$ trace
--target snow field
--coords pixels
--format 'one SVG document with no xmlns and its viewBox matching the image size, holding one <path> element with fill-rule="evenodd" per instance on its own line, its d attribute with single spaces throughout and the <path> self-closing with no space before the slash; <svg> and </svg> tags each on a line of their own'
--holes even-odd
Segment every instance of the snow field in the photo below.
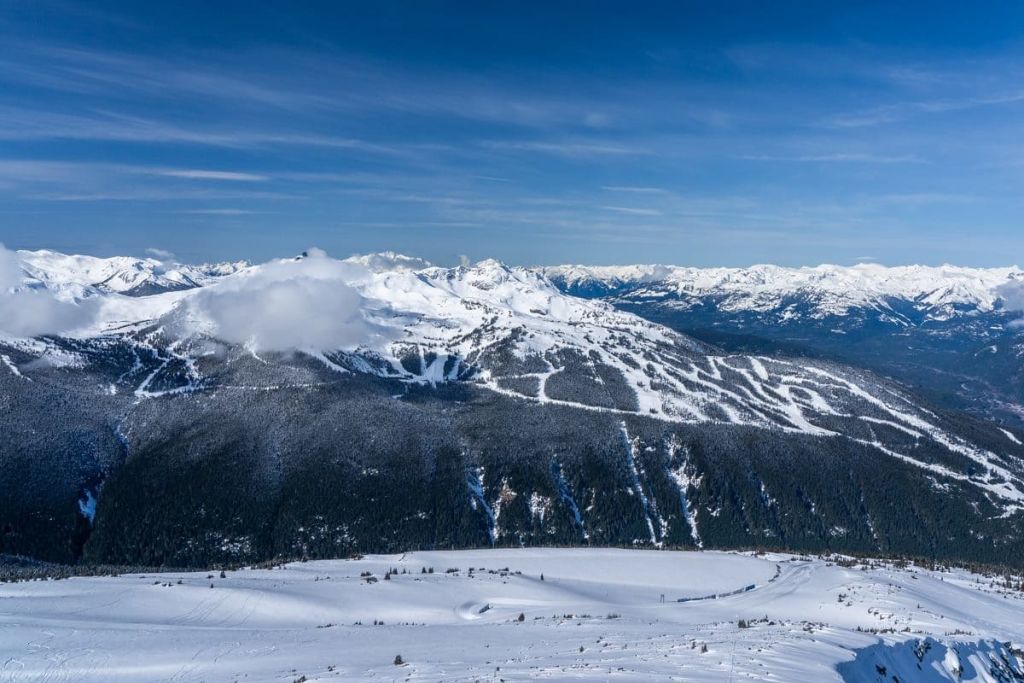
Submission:
<svg viewBox="0 0 1024 683">
<path fill-rule="evenodd" d="M 1024 595 L 991 585 L 989 580 L 964 572 L 939 572 L 916 569 L 838 567 L 823 560 L 779 555 L 753 556 L 734 553 L 564 549 L 441 551 L 292 564 L 276 569 L 174 573 L 8 584 L 0 586 L 0 681 L 212 681 L 307 681 L 649 680 L 876 681 L 879 662 L 892 674 L 913 667 L 926 680 L 956 680 L 952 670 L 964 671 L 963 680 L 988 681 L 992 658 L 1012 657 L 1001 643 L 1024 641 Z M 399 653 L 406 664 L 393 664 Z"/>
</svg>

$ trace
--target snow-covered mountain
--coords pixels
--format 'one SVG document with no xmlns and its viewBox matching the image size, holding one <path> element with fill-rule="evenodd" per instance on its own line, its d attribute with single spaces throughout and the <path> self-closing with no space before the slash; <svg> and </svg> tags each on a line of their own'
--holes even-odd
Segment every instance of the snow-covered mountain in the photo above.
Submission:
<svg viewBox="0 0 1024 683">
<path fill-rule="evenodd" d="M 889 268 L 869 263 L 851 267 L 782 268 L 768 265 L 736 269 L 657 266 L 588 267 L 564 266 L 543 269 L 550 279 L 567 293 L 607 301 L 620 308 L 735 351 L 833 358 L 879 372 L 919 388 L 940 404 L 1015 423 L 1024 419 L 1024 335 L 1020 320 L 1024 306 L 1024 273 L 1018 267 L 990 269 L 912 266 Z"/>
<path fill-rule="evenodd" d="M 705 345 L 605 303 L 565 295 L 537 270 L 509 267 L 493 259 L 454 268 L 433 267 L 421 261 L 392 254 L 357 256 L 340 262 L 318 253 L 246 268 L 224 267 L 225 275 L 212 276 L 209 266 L 190 290 L 148 296 L 108 296 L 92 323 L 74 335 L 78 340 L 104 338 L 131 330 L 147 329 L 139 343 L 169 350 L 166 365 L 185 359 L 185 383 L 161 390 L 174 392 L 206 386 L 200 359 L 208 339 L 241 343 L 255 353 L 296 349 L 339 371 L 358 371 L 407 382 L 437 383 L 467 379 L 488 389 L 542 403 L 557 403 L 685 422 L 716 422 L 776 428 L 822 435 L 854 434 L 853 424 L 894 425 L 918 437 L 941 432 L 908 398 L 892 388 L 878 399 L 860 386 L 872 380 L 825 364 L 799 363 L 773 358 L 722 354 Z M 51 253 L 34 261 L 34 275 L 49 286 L 90 279 L 98 265 L 85 257 L 58 258 Z M 134 390 L 146 394 L 161 374 L 160 369 Z M 563 384 L 571 373 L 574 383 L 571 391 Z M 82 263 L 83 274 L 68 266 Z M 107 268 L 122 263 L 104 259 Z M 951 446 L 957 439 L 942 437 Z"/>
<path fill-rule="evenodd" d="M 326 470 L 353 459 L 362 464 L 337 482 L 338 490 L 369 486 L 392 459 L 415 460 L 389 476 L 400 479 L 445 453 L 458 454 L 455 469 L 430 470 L 397 490 L 420 489 L 434 476 L 463 489 L 466 520 L 444 528 L 454 544 L 478 543 L 477 528 L 490 543 L 591 542 L 650 544 L 828 544 L 918 552 L 917 541 L 895 540 L 908 530 L 895 519 L 876 520 L 881 510 L 913 499 L 920 510 L 955 495 L 968 527 L 949 533 L 978 535 L 997 547 L 1024 542 L 1004 529 L 1024 511 L 1024 445 L 1014 432 L 934 410 L 904 387 L 872 374 L 828 361 L 726 352 L 601 301 L 567 295 L 538 270 L 508 267 L 494 260 L 448 269 L 391 253 L 335 260 L 313 249 L 297 259 L 191 270 L 188 288 L 162 286 L 145 295 L 138 286 L 173 276 L 140 262 L 28 254 L 21 282 L 6 293 L 8 310 L 24 305 L 23 287 L 80 310 L 71 329 L 28 337 L 0 333 L 0 399 L 9 408 L 0 424 L 15 437 L 0 445 L 1 474 L 45 469 L 46 453 L 59 453 L 74 465 L 62 475 L 107 532 L 90 542 L 99 558 L 138 560 L 137 548 L 123 546 L 137 521 L 123 517 L 140 475 L 153 482 L 169 475 L 163 468 L 212 467 L 219 457 L 256 458 L 244 470 L 263 474 L 246 489 L 282 497 L 280 478 L 296 477 L 313 453 Z M 275 552 L 304 553 L 324 542 L 326 550 L 396 548 L 363 528 L 341 502 L 307 511 L 313 516 Z M 263 557 L 268 553 L 247 523 L 232 532 L 212 521 L 217 551 L 196 539 L 201 557 Z M 851 479 L 841 505 L 806 477 L 819 467 L 838 468 L 835 477 Z M 313 517 L 334 517 L 330 543 L 309 537 Z M 434 520 L 433 504 L 418 500 L 402 519 Z M 39 407 L 57 400 L 66 407 L 45 417 L 56 423 L 41 429 Z M 96 274 L 139 273 L 116 278 L 122 289 L 97 286 Z M 813 528 L 793 523 L 802 515 L 817 519 Z M 811 466 L 815 453 L 830 453 L 829 462 Z M 800 462 L 799 484 L 784 483 Z M 866 483 L 888 471 L 881 489 Z M 408 532 L 417 544 L 426 542 L 421 529 Z M 238 477 L 237 466 L 217 477 Z M 211 500 L 196 502 L 208 515 Z M 82 451 L 83 433 L 94 445 Z M 736 456 L 750 462 L 737 471 Z"/>
<path fill-rule="evenodd" d="M 1024 271 L 1017 267 L 981 269 L 946 265 L 938 267 L 917 266 L 889 267 L 873 264 L 860 264 L 849 267 L 831 265 L 797 268 L 762 265 L 745 268 L 701 268 L 655 265 L 614 266 L 600 267 L 570 265 L 545 268 L 544 273 L 568 292 L 585 296 L 611 297 L 630 302 L 662 302 L 667 306 L 685 309 L 713 299 L 720 310 L 732 313 L 743 311 L 774 314 L 784 321 L 805 316 L 816 319 L 846 315 L 855 309 L 875 310 L 879 319 L 899 325 L 915 324 L 915 320 L 907 315 L 907 306 L 920 314 L 919 320 L 947 320 L 955 316 L 990 312 L 1002 306 L 1004 296 L 1000 291 L 1008 285 L 1024 285 Z"/>
<path fill-rule="evenodd" d="M 112 293 L 137 296 L 201 287 L 221 277 L 244 269 L 249 264 L 241 262 L 195 265 L 186 265 L 153 258 L 118 257 L 105 258 L 77 255 L 68 255 L 48 250 L 26 251 L 17 252 L 30 285 L 34 280 L 56 294 L 67 292 L 70 297 L 81 298 L 93 292 Z"/>
</svg>

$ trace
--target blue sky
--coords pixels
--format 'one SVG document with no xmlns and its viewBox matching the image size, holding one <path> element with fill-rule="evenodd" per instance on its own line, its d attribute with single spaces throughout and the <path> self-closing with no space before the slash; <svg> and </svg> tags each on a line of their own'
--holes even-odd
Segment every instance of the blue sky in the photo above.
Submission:
<svg viewBox="0 0 1024 683">
<path fill-rule="evenodd" d="M 13 248 L 47 248 L 105 255 L 165 250 L 186 261 L 288 256 L 314 244 L 335 255 L 391 249 L 445 263 L 490 257 L 521 264 L 662 262 L 697 265 L 852 263 L 862 259 L 890 263 L 1024 264 L 1024 5 L 1017 3 L 589 3 L 265 2 L 86 3 L 0 0 L 0 240 Z"/>
</svg>

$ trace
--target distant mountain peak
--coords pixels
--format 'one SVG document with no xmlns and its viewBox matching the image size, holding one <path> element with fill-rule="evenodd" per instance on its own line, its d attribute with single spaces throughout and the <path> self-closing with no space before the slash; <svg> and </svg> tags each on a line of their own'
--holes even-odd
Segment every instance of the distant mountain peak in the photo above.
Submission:
<svg viewBox="0 0 1024 683">
<path fill-rule="evenodd" d="M 589 266 L 569 265 L 544 268 L 543 272 L 564 290 L 577 295 L 606 297 L 624 301 L 661 301 L 665 305 L 679 308 L 711 300 L 724 310 L 782 313 L 797 299 L 806 307 L 806 315 L 817 318 L 846 315 L 853 308 L 889 309 L 891 301 L 907 302 L 926 316 L 945 318 L 971 310 L 986 312 L 996 309 L 1001 303 L 1000 288 L 1009 282 L 1024 281 L 1024 271 L 1015 266 L 1000 268 L 970 268 L 947 265 L 934 267 L 917 265 L 890 267 L 872 263 L 851 266 L 825 265 L 795 268 L 770 265 L 757 265 L 745 268 L 706 268 L 654 265 L 614 266 Z"/>
<path fill-rule="evenodd" d="M 434 266 L 430 262 L 420 258 L 398 253 L 393 251 L 384 251 L 348 257 L 345 261 L 362 265 L 375 272 L 379 272 L 395 270 L 421 270 Z"/>
<path fill-rule="evenodd" d="M 250 265 L 243 261 L 195 265 L 186 265 L 150 257 L 112 257 L 106 258 L 78 255 L 70 255 L 48 250 L 18 252 L 25 274 L 56 293 L 68 289 L 80 292 L 86 287 L 100 291 L 136 296 L 201 287 L 216 279 L 240 271 Z"/>
</svg>

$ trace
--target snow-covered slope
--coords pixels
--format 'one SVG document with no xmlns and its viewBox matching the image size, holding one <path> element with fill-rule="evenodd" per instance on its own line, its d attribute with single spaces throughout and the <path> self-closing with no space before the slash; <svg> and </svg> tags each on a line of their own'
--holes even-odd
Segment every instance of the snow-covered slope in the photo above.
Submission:
<svg viewBox="0 0 1024 683">
<path fill-rule="evenodd" d="M 1002 577 L 868 562 L 846 566 L 808 557 L 598 549 L 529 549 L 413 553 L 213 573 L 164 573 L 7 584 L 0 587 L 0 673 L 5 681 L 241 681 L 264 682 L 385 680 L 420 681 L 755 681 L 875 683 L 1019 683 L 1023 681 L 1024 595 Z"/>
<path fill-rule="evenodd" d="M 566 293 L 607 301 L 621 308 L 736 351 L 838 358 L 919 388 L 942 406 L 967 410 L 988 418 L 1019 425 L 1024 414 L 1024 338 L 1021 318 L 1024 307 L 1024 273 L 1019 268 L 897 267 L 864 264 L 852 267 L 783 268 L 769 265 L 746 268 L 686 268 L 670 266 L 562 266 L 543 269 L 552 281 Z"/>
<path fill-rule="evenodd" d="M 366 373 L 403 382 L 430 384 L 466 382 L 528 401 L 628 416 L 648 416 L 672 422 L 732 424 L 829 437 L 843 436 L 936 475 L 982 489 L 1010 513 L 1024 506 L 1024 480 L 1018 463 L 1002 457 L 1017 446 L 1000 434 L 997 448 L 981 446 L 952 430 L 901 388 L 871 375 L 825 362 L 723 354 L 692 339 L 598 301 L 565 295 L 537 270 L 508 267 L 492 259 L 454 268 L 431 267 L 414 259 L 388 254 L 337 261 L 315 250 L 302 257 L 244 268 L 231 266 L 195 281 L 192 289 L 130 297 L 116 293 L 82 294 L 101 298 L 94 321 L 71 336 L 105 345 L 116 339 L 136 347 L 135 354 L 161 359 L 154 368 L 128 368 L 120 377 L 140 398 L 217 389 L 217 382 L 205 368 L 213 343 L 226 341 L 257 354 L 298 350 L 340 373 Z M 122 261 L 35 254 L 27 260 L 37 280 L 66 294 L 65 283 L 90 281 Z M 779 269 L 751 270 L 742 275 L 707 275 L 708 281 L 748 291 L 746 282 L 757 281 L 766 292 L 780 290 Z M 835 278 L 876 272 L 872 268 L 807 270 L 806 286 L 827 295 L 837 291 Z M 25 352 L 45 359 L 52 347 L 26 340 L 9 342 Z M 939 448 L 948 457 L 937 459 L 922 443 Z M 60 348 L 55 362 L 68 364 L 68 349 Z M 876 290 L 898 287 L 882 277 Z M 935 301 L 950 301 L 950 295 L 937 295 Z M 136 280 L 118 279 L 125 287 Z"/>
<path fill-rule="evenodd" d="M 585 295 L 613 297 L 631 301 L 663 300 L 683 309 L 709 299 L 715 301 L 719 310 L 787 313 L 791 316 L 806 315 L 813 318 L 845 315 L 855 308 L 870 309 L 889 316 L 894 322 L 906 323 L 905 314 L 893 303 L 905 302 L 931 319 L 944 320 L 963 313 L 993 311 L 1003 299 L 1000 290 L 1009 283 L 1024 283 L 1024 271 L 1016 267 L 983 269 L 952 266 L 929 267 L 923 266 L 887 267 L 874 264 L 860 264 L 850 267 L 829 265 L 795 268 L 761 265 L 745 268 L 700 268 L 654 265 L 596 267 L 572 265 L 544 268 L 544 273 L 567 291 Z M 806 305 L 806 311 L 796 304 Z"/>
</svg>

